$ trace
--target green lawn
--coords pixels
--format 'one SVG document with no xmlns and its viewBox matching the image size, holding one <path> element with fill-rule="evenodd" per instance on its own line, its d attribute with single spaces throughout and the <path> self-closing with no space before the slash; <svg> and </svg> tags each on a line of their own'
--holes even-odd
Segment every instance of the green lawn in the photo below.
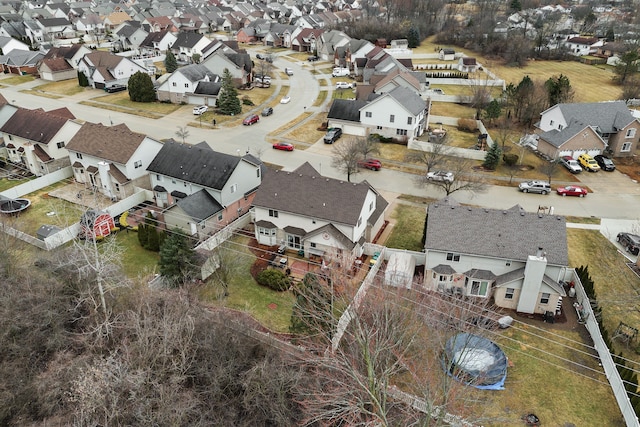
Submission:
<svg viewBox="0 0 640 427">
<path fill-rule="evenodd" d="M 147 250 L 141 247 L 138 240 L 138 233 L 130 230 L 128 231 L 122 231 L 116 234 L 117 241 L 122 247 L 124 252 L 124 256 L 122 260 L 123 268 L 125 273 L 129 278 L 136 279 L 144 279 L 149 280 L 154 273 L 158 273 L 159 269 L 158 266 L 159 254 L 155 252 Z"/>
<path fill-rule="evenodd" d="M 16 75 L 13 75 L 13 76 L 6 78 L 0 80 L 0 85 L 11 86 L 15 86 L 32 81 L 36 78 L 32 75 L 24 75 L 20 76 Z"/>
<path fill-rule="evenodd" d="M 37 86 L 34 92 L 49 92 L 54 93 L 59 95 L 70 96 L 75 94 L 80 93 L 86 90 L 93 90 L 90 88 L 86 88 L 79 86 L 77 79 L 73 79 L 69 80 L 65 80 L 56 82 L 52 82 Z"/>
<path fill-rule="evenodd" d="M 426 213 L 425 207 L 417 207 L 404 204 L 399 204 L 391 215 L 396 221 L 393 229 L 388 239 L 382 243 L 391 248 L 406 249 L 420 252 L 423 248 L 422 240 L 424 229 L 424 225 Z"/>
</svg>

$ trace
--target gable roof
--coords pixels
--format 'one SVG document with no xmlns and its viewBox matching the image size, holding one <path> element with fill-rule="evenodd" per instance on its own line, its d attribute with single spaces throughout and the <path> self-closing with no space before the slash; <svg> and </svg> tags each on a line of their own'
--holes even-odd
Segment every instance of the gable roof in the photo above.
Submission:
<svg viewBox="0 0 640 427">
<path fill-rule="evenodd" d="M 179 68 L 176 72 L 181 74 L 187 79 L 192 82 L 197 82 L 208 78 L 211 82 L 218 80 L 218 76 L 203 65 L 199 64 L 191 64 L 186 66 Z"/>
<path fill-rule="evenodd" d="M 130 159 L 146 137 L 146 135 L 131 131 L 124 123 L 116 126 L 105 126 L 99 123 L 93 123 L 87 122 L 82 125 L 80 129 L 71 139 L 65 147 L 69 150 L 74 151 L 89 155 L 112 162 L 124 164 Z"/>
<path fill-rule="evenodd" d="M 381 95 L 375 99 L 372 103 L 377 101 L 385 97 L 389 97 L 395 100 L 400 105 L 407 109 L 410 113 L 416 116 L 425 110 L 426 106 L 426 102 L 418 95 L 414 91 L 402 86 L 397 86 L 390 91 Z"/>
<path fill-rule="evenodd" d="M 172 47 L 172 48 L 176 49 L 181 47 L 186 48 L 192 48 L 205 37 L 201 34 L 193 32 L 181 32 L 177 34 L 177 38 Z"/>
<path fill-rule="evenodd" d="M 221 191 L 242 158 L 214 151 L 205 144 L 194 146 L 171 141 L 164 144 L 162 148 L 153 160 L 147 169 L 152 172 L 190 182 Z"/>
<path fill-rule="evenodd" d="M 554 108 L 559 108 L 566 121 L 575 120 L 598 128 L 601 133 L 614 133 L 624 128 L 636 120 L 632 115 L 624 101 L 609 101 L 605 102 L 558 104 L 542 113 L 543 114 Z"/>
<path fill-rule="evenodd" d="M 591 132 L 600 139 L 600 137 L 593 127 L 577 121 L 573 120 L 569 122 L 568 126 L 560 130 L 554 129 L 540 134 L 539 137 L 548 143 L 559 148 L 570 139 L 582 132 Z M 602 140 L 603 146 L 607 144 Z"/>
<path fill-rule="evenodd" d="M 535 255 L 540 247 L 544 249 L 549 264 L 567 266 L 568 261 L 565 218 L 561 216 L 547 215 L 526 212 L 518 205 L 506 210 L 479 208 L 458 205 L 454 200 L 446 198 L 429 205 L 427 211 L 427 221 L 425 249 L 475 255 L 508 260 L 526 261 L 529 255 Z"/>
<path fill-rule="evenodd" d="M 140 45 L 142 47 L 154 47 L 154 43 L 158 43 L 162 41 L 163 39 L 169 32 L 167 29 L 166 29 L 156 32 L 150 32 Z"/>
<path fill-rule="evenodd" d="M 55 136 L 66 123 L 68 119 L 55 114 L 48 113 L 41 110 L 30 110 L 22 108 L 18 108 L 14 113 L 0 129 L 2 132 L 24 138 L 33 141 L 46 144 Z"/>
<path fill-rule="evenodd" d="M 334 99 L 329 110 L 327 117 L 331 119 L 337 119 L 355 122 L 360 122 L 360 110 L 369 103 L 364 100 L 356 100 Z"/>
<path fill-rule="evenodd" d="M 264 175 L 261 184 L 253 201 L 253 205 L 268 209 L 279 210 L 307 217 L 323 219 L 331 222 L 352 225 L 357 223 L 368 193 L 374 189 L 365 181 L 358 183 L 352 183 L 322 176 L 306 161 L 305 163 L 292 172 L 268 170 Z"/>
<path fill-rule="evenodd" d="M 206 190 L 203 189 L 182 199 L 177 201 L 177 205 L 188 215 L 195 221 L 200 222 L 216 214 L 224 209 Z"/>
</svg>

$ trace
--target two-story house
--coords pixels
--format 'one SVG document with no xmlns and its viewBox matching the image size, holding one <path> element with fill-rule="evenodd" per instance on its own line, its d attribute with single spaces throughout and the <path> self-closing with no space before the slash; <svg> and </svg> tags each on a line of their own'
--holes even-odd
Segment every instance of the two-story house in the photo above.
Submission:
<svg viewBox="0 0 640 427">
<path fill-rule="evenodd" d="M 640 137 L 640 121 L 632 115 L 624 101 L 612 101 L 608 102 L 558 104 L 542 112 L 540 121 L 536 124 L 539 137 L 538 150 L 552 158 L 570 155 L 576 157 L 584 153 L 595 155 L 604 152 L 616 157 L 626 157 L 633 156 L 637 150 Z"/>
<path fill-rule="evenodd" d="M 142 42 L 139 47 L 141 54 L 146 55 L 156 55 L 165 53 L 176 41 L 177 37 L 167 29 L 149 33 L 147 36 Z"/>
<path fill-rule="evenodd" d="M 202 57 L 203 51 L 211 42 L 211 40 L 201 34 L 193 32 L 179 32 L 177 37 L 171 48 L 172 51 L 177 58 L 182 61 L 191 62 L 194 54 L 196 54 Z"/>
<path fill-rule="evenodd" d="M 113 200 L 123 199 L 135 193 L 135 187 L 151 189 L 149 177 L 146 168 L 162 147 L 162 143 L 143 134 L 131 131 L 125 124 L 113 126 L 107 126 L 97 123 L 85 122 L 80 129 L 68 143 L 66 147 L 69 153 L 69 157 L 73 170 L 75 180 L 96 189 Z"/>
<path fill-rule="evenodd" d="M 135 21 L 126 21 L 115 28 L 111 36 L 117 38 L 117 39 L 113 46 L 120 50 L 136 50 L 146 38 L 148 34 L 141 26 L 139 22 Z"/>
<path fill-rule="evenodd" d="M 532 314 L 556 313 L 566 292 L 561 282 L 568 267 L 568 255 L 565 217 L 525 212 L 519 205 L 503 210 L 462 206 L 449 197 L 429 205 L 427 209 L 427 219 L 425 241 L 425 286 L 429 289 L 455 295 L 484 299 L 493 298 L 497 306 Z"/>
<path fill-rule="evenodd" d="M 85 55 L 93 51 L 82 44 L 74 44 L 70 46 L 58 47 L 52 47 L 45 55 L 38 65 L 38 72 L 42 80 L 53 81 L 57 81 L 73 79 L 77 78 L 77 68 L 80 61 Z"/>
<path fill-rule="evenodd" d="M 324 177 L 307 162 L 291 172 L 270 170 L 266 172 L 261 185 L 253 201 L 255 221 L 255 237 L 260 244 L 272 246 L 284 244 L 289 250 L 304 251 L 305 256 L 321 256 L 327 259 L 347 253 L 359 256 L 364 242 L 371 242 L 384 224 L 384 216 L 388 203 L 368 182 L 355 183 Z"/>
<path fill-rule="evenodd" d="M 201 104 L 214 106 L 221 86 L 220 77 L 214 73 L 202 64 L 191 64 L 180 68 L 166 77 L 162 76 L 158 81 L 157 90 L 157 97 L 159 101 L 169 101 L 173 103 L 189 103 L 201 105 Z"/>
<path fill-rule="evenodd" d="M 231 53 L 225 52 L 220 49 L 207 57 L 202 64 L 212 72 L 220 76 L 224 75 L 224 70 L 227 69 L 231 74 L 236 85 L 240 86 L 249 82 L 253 67 L 253 62 L 249 54 L 245 53 Z"/>
<path fill-rule="evenodd" d="M 604 42 L 595 37 L 572 37 L 566 40 L 564 44 L 567 48 L 570 54 L 577 56 L 584 56 L 596 53 L 598 48 L 602 46 Z"/>
<path fill-rule="evenodd" d="M 90 86 L 97 89 L 103 89 L 114 84 L 120 84 L 127 85 L 130 77 L 137 72 L 148 73 L 146 69 L 128 58 L 115 55 L 109 52 L 101 51 L 93 51 L 82 58 L 78 65 L 78 71 L 83 73 L 87 78 Z"/>
<path fill-rule="evenodd" d="M 164 144 L 147 169 L 150 174 L 152 187 L 157 206 L 164 209 L 163 213 L 167 228 L 178 228 L 191 235 L 204 239 L 247 212 L 263 177 L 262 163 L 252 155 L 235 156 L 214 152 L 205 141 L 196 145 L 182 144 L 172 141 Z"/>
<path fill-rule="evenodd" d="M 82 126 L 66 108 L 46 112 L 40 109 L 36 110 L 30 110 L 18 107 L 13 113 L 9 119 L 0 127 L 0 131 L 3 135 L 7 151 L 8 160 L 13 163 L 22 165 L 36 176 L 41 176 L 70 165 L 66 145 Z"/>
</svg>

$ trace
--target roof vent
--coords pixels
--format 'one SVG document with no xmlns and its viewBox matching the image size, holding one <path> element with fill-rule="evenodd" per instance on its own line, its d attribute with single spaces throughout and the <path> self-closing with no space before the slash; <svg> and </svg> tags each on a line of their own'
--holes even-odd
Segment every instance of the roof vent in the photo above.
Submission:
<svg viewBox="0 0 640 427">
<path fill-rule="evenodd" d="M 206 168 L 206 164 L 205 165 L 204 163 L 203 168 Z"/>
<path fill-rule="evenodd" d="M 489 210 L 485 208 L 484 210 L 486 214 L 487 212 L 488 214 Z"/>
<path fill-rule="evenodd" d="M 323 207 L 326 207 L 326 203 L 324 201 L 323 203 Z"/>
<path fill-rule="evenodd" d="M 525 212 L 521 211 L 520 214 L 521 216 L 525 216 Z"/>
<path fill-rule="evenodd" d="M 538 218 L 542 218 L 542 214 L 540 213 L 538 213 Z"/>
<path fill-rule="evenodd" d="M 504 209 L 503 214 L 506 215 L 507 213 L 506 209 L 505 211 Z"/>
<path fill-rule="evenodd" d="M 274 195 L 276 198 L 278 194 L 276 193 L 274 193 Z"/>
</svg>

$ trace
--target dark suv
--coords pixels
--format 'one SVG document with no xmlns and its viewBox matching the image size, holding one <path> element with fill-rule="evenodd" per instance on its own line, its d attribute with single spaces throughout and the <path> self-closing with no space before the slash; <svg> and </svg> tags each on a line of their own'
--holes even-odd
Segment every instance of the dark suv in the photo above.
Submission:
<svg viewBox="0 0 640 427">
<path fill-rule="evenodd" d="M 622 232 L 617 235 L 616 239 L 626 250 L 628 252 L 634 255 L 638 255 L 640 251 L 640 236 L 628 233 Z"/>
<path fill-rule="evenodd" d="M 609 171 L 613 171 L 616 169 L 615 165 L 612 160 L 602 155 L 597 155 L 593 157 L 595 158 L 594 159 L 598 164 L 602 170 Z"/>
<path fill-rule="evenodd" d="M 342 134 L 342 129 L 340 128 L 329 128 L 324 138 L 324 143 L 327 144 L 331 144 L 337 140 L 338 139 L 339 139 Z"/>
</svg>

